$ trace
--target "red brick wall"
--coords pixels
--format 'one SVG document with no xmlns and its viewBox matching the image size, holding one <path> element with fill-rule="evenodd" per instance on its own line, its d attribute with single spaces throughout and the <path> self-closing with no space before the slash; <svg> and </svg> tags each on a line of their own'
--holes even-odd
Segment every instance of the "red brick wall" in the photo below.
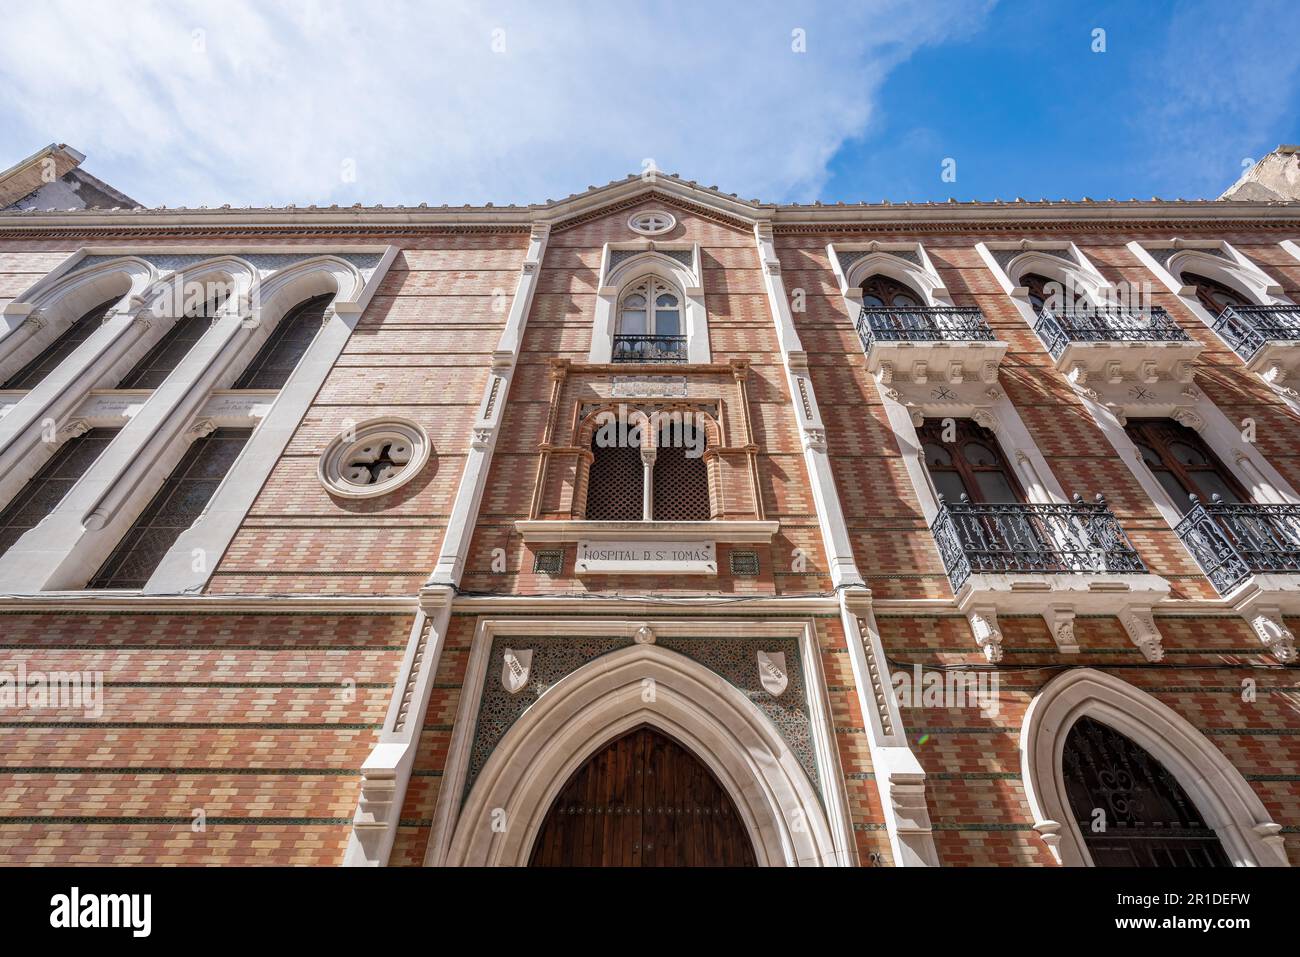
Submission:
<svg viewBox="0 0 1300 957">
<path fill-rule="evenodd" d="M 359 790 L 359 767 L 376 741 L 412 622 L 406 616 L 0 614 L 0 669 L 15 674 L 20 661 L 31 672 L 78 671 L 103 672 L 103 714 L 87 718 L 82 710 L 23 709 L 3 712 L 4 743 L 0 759 L 0 864 L 338 864 L 346 844 Z M 192 830 L 195 809 L 206 814 L 206 831 Z"/>
</svg>

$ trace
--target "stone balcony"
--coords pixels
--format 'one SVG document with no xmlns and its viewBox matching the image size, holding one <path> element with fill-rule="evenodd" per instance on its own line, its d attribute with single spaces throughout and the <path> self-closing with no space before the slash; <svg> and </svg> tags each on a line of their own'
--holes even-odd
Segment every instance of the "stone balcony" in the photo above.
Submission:
<svg viewBox="0 0 1300 957">
<path fill-rule="evenodd" d="M 976 381 L 992 384 L 997 381 L 997 369 L 1008 344 L 997 341 L 980 310 L 972 307 L 921 307 L 915 308 L 863 307 L 856 327 L 868 359 L 868 371 L 881 382 L 888 383 L 900 380 L 923 384 L 931 381 L 957 383 Z"/>
<path fill-rule="evenodd" d="M 1193 360 L 1204 348 L 1195 341 L 1162 309 L 1134 310 L 1114 307 L 1073 310 L 1044 308 L 1040 311 L 1034 329 L 1055 362 L 1057 369 L 1067 374 L 1074 383 L 1081 385 L 1091 379 L 1115 385 L 1127 380 L 1150 383 L 1165 379 L 1186 383 L 1191 381 Z"/>
</svg>

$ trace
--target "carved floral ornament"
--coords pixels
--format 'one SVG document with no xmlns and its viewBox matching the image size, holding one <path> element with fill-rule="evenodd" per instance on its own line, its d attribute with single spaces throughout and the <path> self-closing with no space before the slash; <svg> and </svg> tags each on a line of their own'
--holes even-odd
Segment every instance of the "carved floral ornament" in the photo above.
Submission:
<svg viewBox="0 0 1300 957">
<path fill-rule="evenodd" d="M 371 419 L 351 427 L 334 438 L 323 453 L 318 463 L 318 479 L 330 494 L 345 498 L 368 498 L 386 494 L 410 481 L 427 464 L 431 451 L 431 444 L 423 428 L 413 421 L 400 418 Z"/>
</svg>

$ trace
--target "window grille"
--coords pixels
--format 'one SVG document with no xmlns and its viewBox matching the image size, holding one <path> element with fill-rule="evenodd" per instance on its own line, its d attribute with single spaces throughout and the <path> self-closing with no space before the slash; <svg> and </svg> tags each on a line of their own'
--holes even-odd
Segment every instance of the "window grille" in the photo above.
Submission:
<svg viewBox="0 0 1300 957">
<path fill-rule="evenodd" d="M 756 577 L 759 573 L 759 557 L 756 551 L 739 551 L 733 550 L 730 554 L 730 569 L 733 576 L 738 577 Z"/>
<path fill-rule="evenodd" d="M 108 312 L 119 301 L 116 297 L 97 305 L 87 312 L 38 356 L 3 384 L 0 389 L 30 389 L 35 387 L 97 329 Z"/>
<path fill-rule="evenodd" d="M 94 588 L 129 589 L 142 588 L 173 544 L 198 518 L 251 435 L 252 430 L 222 428 L 193 442 L 177 466 L 87 587 Z"/>
<path fill-rule="evenodd" d="M 599 446 L 594 438 L 592 448 L 594 457 L 589 470 L 586 511 L 585 519 L 595 521 L 637 521 L 643 519 L 643 491 L 644 469 L 639 448 L 632 446 Z"/>
<path fill-rule="evenodd" d="M 34 527 L 54 510 L 76 482 L 90 467 L 117 433 L 116 429 L 101 428 L 91 430 L 80 436 L 67 440 L 37 473 L 18 493 L 6 509 L 0 512 L 0 555 L 8 550 L 25 532 Z"/>
<path fill-rule="evenodd" d="M 562 575 L 564 551 L 556 548 L 555 550 L 543 550 L 535 552 L 533 570 L 535 574 L 544 574 L 550 576 Z"/>
<path fill-rule="evenodd" d="M 653 516 L 656 521 L 706 521 L 710 519 L 710 509 L 707 466 L 702 455 L 690 456 L 685 445 L 659 447 L 654 467 L 653 494 Z"/>
</svg>

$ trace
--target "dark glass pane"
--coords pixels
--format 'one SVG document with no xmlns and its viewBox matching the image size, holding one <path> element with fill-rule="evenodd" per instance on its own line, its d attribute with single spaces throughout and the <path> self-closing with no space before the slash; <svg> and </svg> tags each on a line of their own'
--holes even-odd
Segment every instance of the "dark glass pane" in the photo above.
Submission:
<svg viewBox="0 0 1300 957">
<path fill-rule="evenodd" d="M 191 348 L 210 327 L 212 315 L 220 308 L 221 302 L 215 300 L 193 314 L 180 318 L 162 338 L 119 383 L 118 389 L 152 389 L 160 385 L 182 360 Z"/>
<path fill-rule="evenodd" d="M 69 439 L 23 488 L 0 514 L 0 555 L 6 550 L 24 533 L 35 526 L 53 511 L 76 482 L 99 456 L 118 431 L 114 429 L 92 429 L 81 436 Z"/>
<path fill-rule="evenodd" d="M 883 299 L 878 296 L 864 294 L 863 299 L 863 306 L 870 308 L 882 308 L 885 304 Z"/>
<path fill-rule="evenodd" d="M 332 301 L 332 293 L 302 303 L 283 317 L 235 385 L 235 389 L 278 389 L 283 386 L 319 330 L 325 310 Z"/>
<path fill-rule="evenodd" d="M 1218 495 L 1222 501 L 1230 503 L 1240 502 L 1240 498 L 1232 487 L 1217 473 L 1208 470 L 1195 472 L 1192 477 L 1202 501 L 1212 501 L 1213 495 Z"/>
<path fill-rule="evenodd" d="M 1156 450 L 1142 444 L 1138 444 L 1138 448 L 1145 463 L 1149 466 L 1156 468 L 1160 467 L 1162 463 L 1161 457 Z"/>
<path fill-rule="evenodd" d="M 951 467 L 953 463 L 951 455 L 949 451 L 941 446 L 930 443 L 924 444 L 924 456 L 926 464 L 930 466 Z"/>
<path fill-rule="evenodd" d="M 960 502 L 962 494 L 969 494 L 962 482 L 960 475 L 956 472 L 938 471 L 930 474 L 938 493 L 943 496 L 947 502 Z"/>
<path fill-rule="evenodd" d="M 976 466 L 994 467 L 1000 465 L 1000 457 L 990 448 L 980 443 L 970 442 L 963 447 L 963 453 L 970 464 Z"/>
<path fill-rule="evenodd" d="M 1186 466 L 1205 466 L 1209 464 L 1207 457 L 1198 449 L 1186 443 L 1174 441 L 1169 443 L 1168 448 L 1170 452 L 1178 462 Z"/>
<path fill-rule="evenodd" d="M 98 588 L 131 589 L 143 587 L 166 553 L 184 531 L 190 527 L 210 500 L 220 481 L 251 435 L 250 429 L 218 429 L 208 436 L 196 440 L 134 524 L 87 587 Z"/>
<path fill-rule="evenodd" d="M 1185 512 L 1190 509 L 1191 504 L 1189 496 L 1190 490 L 1185 487 L 1173 473 L 1163 469 L 1152 469 L 1153 473 L 1163 488 L 1181 510 Z"/>
<path fill-rule="evenodd" d="M 118 302 L 118 298 L 113 298 L 94 307 L 86 313 L 35 359 L 7 381 L 0 385 L 0 389 L 30 389 L 36 386 L 98 328 L 104 316 Z"/>
<path fill-rule="evenodd" d="M 1010 483 L 1002 472 L 976 472 L 976 480 L 979 485 L 983 501 L 987 503 L 1013 503 L 1019 500 L 1017 495 Z"/>
</svg>

